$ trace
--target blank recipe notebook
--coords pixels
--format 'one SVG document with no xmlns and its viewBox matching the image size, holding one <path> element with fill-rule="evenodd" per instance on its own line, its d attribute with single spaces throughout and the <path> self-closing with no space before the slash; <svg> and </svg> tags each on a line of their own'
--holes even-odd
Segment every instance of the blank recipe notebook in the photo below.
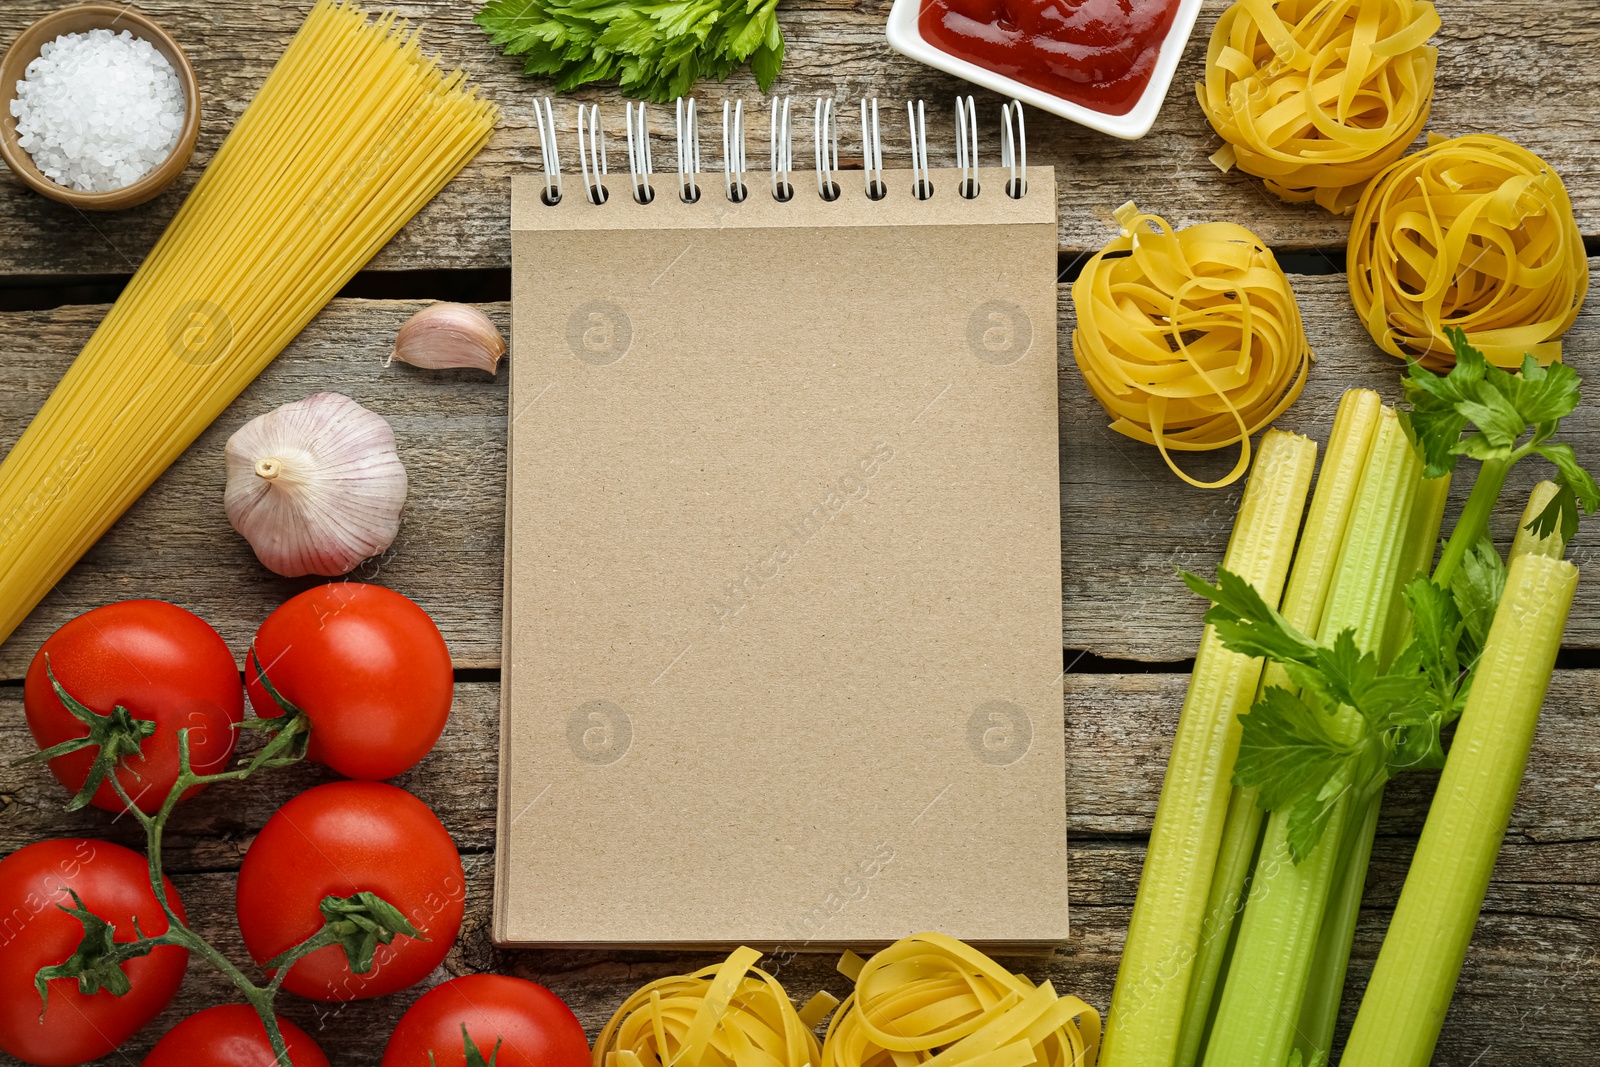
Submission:
<svg viewBox="0 0 1600 1067">
<path fill-rule="evenodd" d="M 957 197 L 958 172 L 933 171 L 934 197 L 914 199 L 910 172 L 887 173 L 888 197 L 868 200 L 858 173 L 842 175 L 840 198 L 826 203 L 801 179 L 791 200 L 779 203 L 757 179 L 741 204 L 702 178 L 699 202 L 683 203 L 668 177 L 642 206 L 614 174 L 607 203 L 590 203 L 569 177 L 567 196 L 548 206 L 542 176 L 513 182 L 514 274 L 502 741 L 494 934 L 498 943 L 555 946 L 717 946 L 740 943 L 801 950 L 875 945 L 927 928 L 998 947 L 1046 947 L 1067 937 L 1056 345 L 1056 195 L 1052 171 L 1033 167 L 1024 197 L 1005 195 L 1007 172 L 983 170 L 977 198 Z"/>
</svg>

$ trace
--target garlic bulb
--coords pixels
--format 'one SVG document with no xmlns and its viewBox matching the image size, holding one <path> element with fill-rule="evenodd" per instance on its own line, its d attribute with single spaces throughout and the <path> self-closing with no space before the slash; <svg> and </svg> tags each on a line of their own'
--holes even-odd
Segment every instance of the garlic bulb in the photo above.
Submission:
<svg viewBox="0 0 1600 1067">
<path fill-rule="evenodd" d="M 458 303 L 441 302 L 433 304 L 412 316 L 401 328 L 387 363 L 396 359 L 421 368 L 436 369 L 467 367 L 484 370 L 493 375 L 506 346 L 498 330 L 484 313 L 472 306 Z"/>
<path fill-rule="evenodd" d="M 397 535 L 407 491 L 407 474 L 397 454 L 393 432 L 386 419 L 343 395 L 326 391 L 282 406 L 247 423 L 226 444 L 227 484 L 224 503 L 231 524 L 251 545 L 262 565 L 285 577 L 345 574 L 366 558 L 388 549 Z"/>
</svg>

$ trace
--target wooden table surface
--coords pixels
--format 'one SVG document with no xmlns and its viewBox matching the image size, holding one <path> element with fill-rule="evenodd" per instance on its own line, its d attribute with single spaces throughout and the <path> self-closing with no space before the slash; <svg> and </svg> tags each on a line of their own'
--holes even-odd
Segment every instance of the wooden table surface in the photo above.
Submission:
<svg viewBox="0 0 1600 1067">
<path fill-rule="evenodd" d="M 436 752 L 398 782 L 432 805 L 455 836 L 470 876 L 466 924 L 440 975 L 495 969 L 542 981 L 570 1002 L 592 1034 L 636 985 L 710 959 L 643 952 L 502 951 L 487 933 L 493 844 L 506 404 L 503 378 L 381 365 L 398 326 L 425 297 L 467 293 L 504 325 L 508 284 L 508 175 L 538 161 L 531 102 L 545 88 L 523 80 L 471 22 L 470 0 L 414 0 L 398 6 L 424 25 L 427 44 L 478 75 L 503 111 L 503 124 L 482 156 L 376 258 L 350 297 L 338 299 L 119 522 L 0 649 L 0 854 L 46 836 L 88 834 L 139 847 L 137 828 L 99 812 L 63 813 L 64 794 L 42 768 L 9 766 L 33 747 L 22 721 L 20 676 L 40 641 L 69 617 L 110 600 L 146 596 L 178 601 L 213 622 L 238 652 L 273 606 L 311 583 L 277 579 L 260 568 L 222 514 L 222 443 L 248 418 L 316 390 L 339 389 L 390 418 L 412 478 L 407 517 L 395 549 L 357 574 L 409 594 L 436 616 L 456 659 L 459 686 L 451 723 Z M 1174 571 L 1215 567 L 1228 536 L 1240 490 L 1199 491 L 1177 482 L 1152 450 L 1110 433 L 1070 359 L 1071 305 L 1063 286 L 1059 321 L 1066 709 L 1074 938 L 1053 960 L 1016 965 L 1105 1007 L 1202 612 Z M 1600 567 L 1592 529 L 1570 551 L 1584 575 L 1522 793 L 1435 1061 L 1442 1066 L 1600 1064 Z M 178 37 L 195 63 L 206 101 L 199 153 L 177 190 L 121 215 L 87 217 L 0 181 L 0 310 L 0 339 L 0 451 L 9 448 L 106 309 L 81 301 L 108 298 L 152 244 L 310 6 L 309 0 L 150 0 L 140 5 Z M 1206 158 L 1217 144 L 1190 91 L 1219 2 L 1208 3 L 1154 133 L 1126 144 L 1030 111 L 1029 160 L 1057 167 L 1064 272 L 1112 235 L 1111 210 L 1131 197 L 1179 225 L 1224 218 L 1248 225 L 1285 255 L 1318 359 L 1305 395 L 1278 424 L 1325 440 L 1338 393 L 1355 384 L 1398 395 L 1399 364 L 1378 353 L 1354 319 L 1342 273 L 1346 221 L 1313 208 L 1283 205 L 1241 174 L 1219 174 Z M 1600 246 L 1600 5 L 1513 0 L 1445 1 L 1434 132 L 1500 132 L 1541 153 L 1565 178 L 1592 253 Z M 781 11 L 789 58 L 777 88 L 808 108 L 812 97 L 927 98 L 934 165 L 951 155 L 951 99 L 961 84 L 891 53 L 882 38 L 888 0 L 796 0 Z M 294 791 L 330 776 L 304 766 L 215 791 L 182 809 L 169 830 L 168 867 L 200 929 L 243 958 L 232 911 L 234 873 L 257 828 Z M 1347 1026 L 1396 897 L 1434 782 L 1424 775 L 1401 781 L 1387 795 L 1344 1009 Z M 312 1032 L 335 1064 L 374 1064 L 411 993 L 336 1007 L 283 997 L 282 1011 Z M 105 1063 L 133 1063 L 182 1016 L 232 996 L 211 970 L 196 962 L 174 1007 Z M 828 958 L 799 956 L 781 969 L 792 994 L 847 987 Z M 1586 376 L 1600 374 L 1600 313 L 1588 309 L 1567 338 L 1567 359 Z M 1600 468 L 1600 412 L 1594 400 L 1565 427 L 1583 461 Z M 55 6 L 57 0 L 6 0 L 0 7 L 0 43 Z M 603 102 L 613 135 L 621 133 L 621 98 L 604 89 L 559 102 L 563 136 L 569 144 L 576 99 Z M 747 75 L 698 89 L 702 105 L 760 97 Z M 658 159 L 669 159 L 670 112 L 653 110 Z M 990 155 L 999 99 L 978 92 Z M 907 138 L 891 120 L 885 154 L 904 166 Z M 1495 534 L 1508 541 L 1520 503 L 1496 517 Z M 1232 459 L 1211 456 L 1198 466 L 1219 471 Z M 764 118 L 750 155 L 763 152 Z"/>
</svg>

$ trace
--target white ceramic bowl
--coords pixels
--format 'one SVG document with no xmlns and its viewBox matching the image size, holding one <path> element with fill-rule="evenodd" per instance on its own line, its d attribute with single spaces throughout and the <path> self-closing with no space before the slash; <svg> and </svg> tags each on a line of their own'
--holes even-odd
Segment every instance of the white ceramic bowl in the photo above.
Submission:
<svg viewBox="0 0 1600 1067">
<path fill-rule="evenodd" d="M 1203 0 L 1180 0 L 1173 22 L 1160 47 L 1160 54 L 1149 82 L 1136 103 L 1125 115 L 1109 115 L 1058 97 L 951 55 L 924 39 L 917 24 L 923 0 L 894 0 L 887 24 L 887 38 L 893 49 L 932 67 L 1104 133 L 1127 140 L 1143 137 L 1152 127 L 1201 8 Z"/>
</svg>

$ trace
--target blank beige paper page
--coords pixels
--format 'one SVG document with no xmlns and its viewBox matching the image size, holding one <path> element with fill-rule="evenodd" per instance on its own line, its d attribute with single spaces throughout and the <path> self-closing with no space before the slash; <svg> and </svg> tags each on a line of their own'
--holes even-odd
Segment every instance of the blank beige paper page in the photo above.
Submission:
<svg viewBox="0 0 1600 1067">
<path fill-rule="evenodd" d="M 542 177 L 513 182 L 514 305 L 503 727 L 495 934 L 500 943 L 555 945 L 767 945 L 799 949 L 882 943 L 925 928 L 993 945 L 1052 945 L 1067 936 L 1055 295 L 1056 197 L 1052 172 L 1032 169 L 1026 197 L 1004 197 L 1002 172 L 984 171 L 980 197 L 959 199 L 953 173 L 934 171 L 935 197 L 912 199 L 909 173 L 889 172 L 890 196 L 872 203 L 849 173 L 840 200 L 824 203 L 798 173 L 794 200 L 779 204 L 753 175 L 750 199 L 732 205 L 713 180 L 690 206 L 659 176 L 655 203 L 639 206 L 616 175 L 606 205 L 587 204 L 573 179 L 558 206 L 541 203 Z"/>
</svg>

